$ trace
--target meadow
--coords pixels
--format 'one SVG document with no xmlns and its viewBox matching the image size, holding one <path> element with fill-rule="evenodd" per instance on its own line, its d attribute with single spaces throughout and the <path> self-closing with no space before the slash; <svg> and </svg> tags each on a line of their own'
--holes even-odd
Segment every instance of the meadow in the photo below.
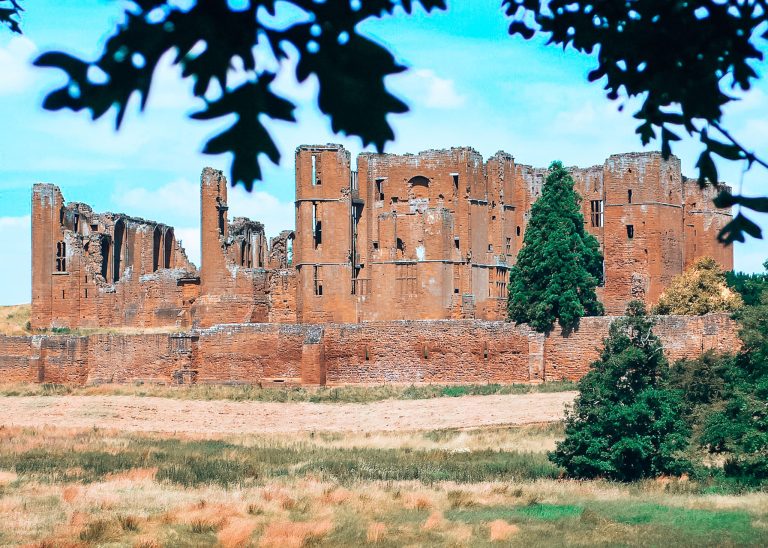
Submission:
<svg viewBox="0 0 768 548">
<path fill-rule="evenodd" d="M 520 427 L 412 432 L 314 433 L 212 437 L 128 434 L 106 430 L 32 429 L 7 427 L 0 429 L 0 545 L 65 546 L 296 546 L 425 545 L 433 546 L 540 545 L 764 545 L 768 534 L 768 492 L 743 492 L 715 483 L 697 482 L 684 477 L 625 484 L 602 481 L 583 482 L 559 479 L 562 472 L 547 460 L 546 453 L 563 434 L 560 423 Z"/>
</svg>

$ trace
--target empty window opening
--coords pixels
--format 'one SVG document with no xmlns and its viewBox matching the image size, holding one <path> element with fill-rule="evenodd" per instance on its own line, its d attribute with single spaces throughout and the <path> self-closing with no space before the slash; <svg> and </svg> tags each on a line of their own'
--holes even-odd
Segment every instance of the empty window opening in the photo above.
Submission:
<svg viewBox="0 0 768 548">
<path fill-rule="evenodd" d="M 63 241 L 58 241 L 56 247 L 56 272 L 66 272 L 66 243 Z"/>
<path fill-rule="evenodd" d="M 521 234 L 521 228 L 522 227 L 518 226 L 516 228 L 516 235 L 519 237 Z"/>
<path fill-rule="evenodd" d="M 63 290 L 62 289 L 61 294 L 62 299 L 65 299 L 65 290 Z"/>
<path fill-rule="evenodd" d="M 627 237 L 631 239 L 634 237 L 634 226 L 632 225 L 626 225 Z"/>
<path fill-rule="evenodd" d="M 591 227 L 603 227 L 604 221 L 604 205 L 603 200 L 591 200 Z"/>
<path fill-rule="evenodd" d="M 630 168 L 629 167 L 627 172 L 629 173 L 632 173 L 632 169 Z"/>
<path fill-rule="evenodd" d="M 84 282 L 86 283 L 88 282 L 88 278 L 87 273 L 84 277 Z"/>
<path fill-rule="evenodd" d="M 88 288 L 85 288 L 84 292 L 84 296 L 87 300 L 88 296 Z"/>
<path fill-rule="evenodd" d="M 454 240 L 454 245 L 456 250 L 459 250 L 460 248 L 460 241 L 459 237 L 455 237 Z"/>
<path fill-rule="evenodd" d="M 391 198 L 391 203 L 394 204 L 398 203 L 398 197 L 394 196 L 392 197 Z"/>
<path fill-rule="evenodd" d="M 452 176 L 454 189 L 454 193 L 458 193 L 459 187 L 459 174 L 455 172 Z"/>
<path fill-rule="evenodd" d="M 384 180 L 382 179 L 378 179 L 375 181 L 376 195 L 376 200 L 383 201 L 384 199 L 384 192 L 383 188 Z"/>
<path fill-rule="evenodd" d="M 91 224 L 90 226 L 92 231 L 98 231 L 98 224 Z"/>
<path fill-rule="evenodd" d="M 121 276 L 121 265 L 125 232 L 125 225 L 122 219 L 119 219 L 115 225 L 114 242 L 113 265 L 113 282 L 119 281 Z"/>
<path fill-rule="evenodd" d="M 154 230 L 153 237 L 153 250 L 152 271 L 154 272 L 158 270 L 161 264 L 160 255 L 162 247 L 162 233 L 161 229 L 158 225 Z"/>
<path fill-rule="evenodd" d="M 314 294 L 317 296 L 323 296 L 323 284 L 321 276 L 320 267 L 314 265 L 313 269 L 314 285 Z"/>
<path fill-rule="evenodd" d="M 507 237 L 506 240 L 505 253 L 508 255 L 512 254 L 511 253 L 511 243 L 512 239 L 509 237 Z"/>
<path fill-rule="evenodd" d="M 322 242 L 322 226 L 321 222 L 318 218 L 318 207 L 317 203 L 313 203 L 313 212 L 312 216 L 313 228 L 313 237 L 314 247 L 317 248 Z"/>
<path fill-rule="evenodd" d="M 314 154 L 311 157 L 311 177 L 312 185 L 316 185 L 317 183 L 317 158 Z"/>
<path fill-rule="evenodd" d="M 111 247 L 109 239 L 106 235 L 101 240 L 101 253 L 102 257 L 101 274 L 104 279 L 107 280 L 108 276 L 110 260 L 110 251 Z"/>
<path fill-rule="evenodd" d="M 74 213 L 74 232 L 78 232 L 79 226 L 79 215 L 78 213 Z"/>
<path fill-rule="evenodd" d="M 372 244 L 374 250 L 378 250 L 379 248 L 379 242 L 377 241 L 373 241 Z"/>
<path fill-rule="evenodd" d="M 370 354 L 369 349 L 366 345 L 365 350 L 365 361 L 370 361 Z"/>
<path fill-rule="evenodd" d="M 454 263 L 453 270 L 453 276 L 454 294 L 460 294 L 461 278 L 461 274 L 460 265 Z"/>
<path fill-rule="evenodd" d="M 405 250 L 405 245 L 402 239 L 400 238 L 396 238 L 396 250 L 400 255 L 404 254 Z"/>
<path fill-rule="evenodd" d="M 632 202 L 632 190 L 630 189 L 628 189 L 627 199 L 629 204 L 633 203 Z"/>
<path fill-rule="evenodd" d="M 225 232 L 225 208 L 218 206 L 218 223 L 220 236 L 224 236 Z"/>
<path fill-rule="evenodd" d="M 164 237 L 164 260 L 163 265 L 165 269 L 173 268 L 173 253 L 175 241 L 174 232 L 172 228 L 166 230 Z"/>
<path fill-rule="evenodd" d="M 493 244 L 489 244 L 488 247 L 488 252 L 493 252 Z"/>
</svg>

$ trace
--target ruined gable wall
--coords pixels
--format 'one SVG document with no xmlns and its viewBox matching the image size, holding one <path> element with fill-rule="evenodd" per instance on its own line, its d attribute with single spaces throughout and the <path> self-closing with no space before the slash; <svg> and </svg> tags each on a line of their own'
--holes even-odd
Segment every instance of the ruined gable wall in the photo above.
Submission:
<svg viewBox="0 0 768 548">
<path fill-rule="evenodd" d="M 33 225 L 32 255 L 33 259 L 32 328 L 66 327 L 70 328 L 103 326 L 130 327 L 188 326 L 184 321 L 184 311 L 193 297 L 179 283 L 180 279 L 195 275 L 195 268 L 187 259 L 171 227 L 120 214 L 96 214 L 85 204 L 73 203 L 65 204 L 59 189 L 52 185 L 41 184 L 34 187 L 32 195 Z"/>
</svg>

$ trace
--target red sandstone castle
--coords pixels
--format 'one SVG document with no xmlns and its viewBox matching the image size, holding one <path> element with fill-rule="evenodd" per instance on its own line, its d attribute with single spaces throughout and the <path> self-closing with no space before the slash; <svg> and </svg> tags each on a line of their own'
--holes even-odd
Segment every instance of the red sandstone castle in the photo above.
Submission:
<svg viewBox="0 0 768 548">
<path fill-rule="evenodd" d="M 227 219 L 227 183 L 221 172 L 206 167 L 201 178 L 202 266 L 198 269 L 187 258 L 170 226 L 121 214 L 95 213 L 84 203 L 65 203 L 57 186 L 36 184 L 32 196 L 32 328 L 115 326 L 185 328 L 238 323 L 351 323 L 394 320 L 464 319 L 504 319 L 508 274 L 522 243 L 532 204 L 540 194 L 547 170 L 517 164 L 512 156 L 501 151 L 485 161 L 473 148 L 427 151 L 415 155 L 361 154 L 353 171 L 349 152 L 339 145 L 301 146 L 296 151 L 296 227 L 267 242 L 262 224 L 245 218 Z M 700 256 L 712 256 L 726 269 L 733 269 L 732 248 L 719 245 L 715 237 L 731 217 L 730 211 L 713 208 L 712 199 L 717 190 L 683 177 L 676 157 L 665 162 L 657 152 L 613 155 L 601 166 L 572 169 L 587 228 L 600 242 L 605 258 L 605 283 L 598 291 L 608 314 L 620 314 L 633 297 L 654 303 L 671 279 Z"/>
</svg>

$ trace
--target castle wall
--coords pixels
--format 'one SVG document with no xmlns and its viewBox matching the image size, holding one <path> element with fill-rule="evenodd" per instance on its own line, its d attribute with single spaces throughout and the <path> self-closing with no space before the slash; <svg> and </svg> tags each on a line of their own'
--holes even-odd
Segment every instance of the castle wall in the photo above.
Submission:
<svg viewBox="0 0 768 548">
<path fill-rule="evenodd" d="M 566 338 L 555 332 L 547 337 L 515 324 L 475 320 L 403 321 L 350 324 L 229 324 L 181 333 L 149 334 L 96 334 L 87 336 L 53 335 L 26 337 L 0 336 L 0 382 L 46 382 L 76 385 L 107 383 L 149 382 L 171 384 L 211 383 L 295 384 L 460 383 L 501 383 L 549 381 L 581 378 L 597 357 L 614 317 L 583 318 L 579 328 Z M 673 316 L 659 317 L 654 331 L 662 340 L 668 359 L 694 358 L 706 350 L 733 351 L 739 348 L 738 327 L 725 313 L 698 317 Z"/>
</svg>

